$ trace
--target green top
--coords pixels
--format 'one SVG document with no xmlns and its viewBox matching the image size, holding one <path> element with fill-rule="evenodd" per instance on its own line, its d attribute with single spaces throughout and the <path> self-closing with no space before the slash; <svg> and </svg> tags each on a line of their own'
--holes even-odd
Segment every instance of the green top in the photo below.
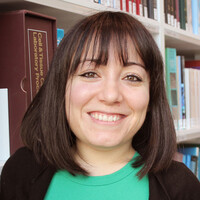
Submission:
<svg viewBox="0 0 200 200">
<path fill-rule="evenodd" d="M 45 197 L 45 200 L 81 200 L 132 200 L 134 199 L 145 200 L 149 199 L 149 181 L 148 176 L 146 176 L 140 180 L 138 178 L 136 175 L 141 168 L 133 168 L 131 165 L 131 161 L 122 168 L 116 172 L 109 175 L 101 176 L 88 176 L 80 175 L 74 176 L 65 170 L 61 170 L 55 173 L 53 177 Z M 139 154 L 135 152 L 134 158 Z"/>
</svg>

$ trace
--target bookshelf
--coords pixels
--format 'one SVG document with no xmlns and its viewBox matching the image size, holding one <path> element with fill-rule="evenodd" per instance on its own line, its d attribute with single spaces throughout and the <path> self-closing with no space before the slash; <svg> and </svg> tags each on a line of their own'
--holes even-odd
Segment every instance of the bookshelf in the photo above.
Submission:
<svg viewBox="0 0 200 200">
<path fill-rule="evenodd" d="M 83 18 L 96 12 L 106 10 L 116 11 L 118 10 L 113 8 L 104 6 L 100 4 L 94 3 L 93 0 L 34 0 L 0 0 L 0 12 L 9 11 L 14 10 L 25 9 L 41 13 L 47 15 L 55 17 L 57 20 L 57 27 L 62 28 L 66 31 L 74 24 L 79 20 Z M 184 55 L 187 58 L 193 58 L 200 57 L 200 35 L 196 35 L 191 32 L 176 28 L 172 26 L 165 23 L 164 14 L 164 0 L 157 1 L 158 20 L 155 20 L 136 15 L 133 16 L 143 23 L 152 34 L 160 49 L 164 59 L 165 57 L 165 47 L 177 48 L 177 53 Z M 198 128 L 185 130 L 181 130 L 177 131 L 177 142 L 181 143 L 182 142 L 200 143 L 200 124 Z"/>
</svg>

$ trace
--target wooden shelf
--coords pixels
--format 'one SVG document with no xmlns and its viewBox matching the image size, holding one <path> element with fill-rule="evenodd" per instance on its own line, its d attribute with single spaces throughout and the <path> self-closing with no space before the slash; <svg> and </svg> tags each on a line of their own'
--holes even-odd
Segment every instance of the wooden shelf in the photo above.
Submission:
<svg viewBox="0 0 200 200">
<path fill-rule="evenodd" d="M 58 27 L 62 28 L 66 31 L 73 25 L 78 21 L 84 17 L 95 13 L 99 11 L 107 10 L 114 11 L 121 11 L 116 9 L 108 7 L 103 6 L 100 4 L 95 3 L 89 0 L 84 1 L 80 0 L 75 0 L 77 1 L 71 0 L 27 0 L 0 0 L 0 11 L 6 11 L 24 9 L 28 9 L 33 11 L 42 13 L 43 14 L 52 16 L 56 18 Z M 151 19 L 138 16 L 133 16 L 135 17 L 145 25 L 149 31 L 153 34 L 158 34 L 159 32 L 159 22 Z"/>
<path fill-rule="evenodd" d="M 196 35 L 191 32 L 176 28 L 171 26 L 167 24 L 165 24 L 164 27 L 165 41 L 166 47 L 169 47 L 176 48 L 178 54 L 182 54 L 188 56 L 188 55 L 190 56 L 193 54 L 200 54 L 200 36 Z"/>
<path fill-rule="evenodd" d="M 200 144 L 200 127 L 196 128 L 194 128 L 188 129 L 178 130 L 177 133 L 177 142 L 180 143 L 187 143 Z"/>
</svg>

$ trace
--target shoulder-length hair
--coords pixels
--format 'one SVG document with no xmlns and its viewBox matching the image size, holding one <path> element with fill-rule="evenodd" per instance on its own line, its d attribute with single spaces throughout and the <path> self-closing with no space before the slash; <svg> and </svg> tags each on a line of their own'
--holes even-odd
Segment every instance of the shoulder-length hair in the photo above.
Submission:
<svg viewBox="0 0 200 200">
<path fill-rule="evenodd" d="M 158 48 L 152 36 L 140 22 L 133 17 L 125 13 L 104 11 L 85 18 L 74 26 L 64 37 L 55 54 L 44 83 L 40 90 L 30 105 L 23 119 L 21 127 L 21 136 L 25 145 L 33 151 L 39 161 L 43 161 L 59 169 L 65 169 L 74 174 L 87 174 L 87 172 L 79 166 L 74 157 L 74 147 L 76 144 L 76 137 L 70 129 L 66 118 L 65 105 L 65 90 L 66 84 L 75 72 L 82 58 L 86 60 L 88 49 L 92 46 L 97 65 L 100 64 L 106 64 L 109 56 L 108 53 L 110 42 L 114 42 L 118 56 L 121 62 L 124 63 L 128 60 L 127 38 L 131 39 L 139 55 L 144 63 L 146 69 L 150 76 L 150 99 L 149 106 L 145 121 L 141 128 L 134 137 L 132 143 L 133 148 L 142 155 L 133 163 L 134 167 L 143 166 L 138 175 L 141 178 L 148 173 L 154 173 L 166 169 L 170 165 L 176 146 L 176 135 L 170 110 L 166 96 L 164 78 L 164 69 L 162 57 Z"/>
</svg>

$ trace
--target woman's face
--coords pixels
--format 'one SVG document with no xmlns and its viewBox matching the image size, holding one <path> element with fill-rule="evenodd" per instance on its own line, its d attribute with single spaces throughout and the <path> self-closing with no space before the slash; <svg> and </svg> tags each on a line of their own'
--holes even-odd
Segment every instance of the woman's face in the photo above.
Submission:
<svg viewBox="0 0 200 200">
<path fill-rule="evenodd" d="M 67 119 L 71 128 L 77 139 L 77 145 L 81 145 L 98 149 L 117 148 L 126 145 L 131 146 L 132 139 L 144 122 L 149 102 L 149 96 L 150 78 L 143 65 L 142 61 L 136 52 L 134 46 L 130 43 L 128 48 L 129 56 L 128 63 L 123 67 L 118 58 L 115 54 L 114 47 L 110 44 L 109 57 L 108 62 L 106 66 L 100 65 L 99 67 L 95 67 L 95 63 L 90 61 L 92 56 L 91 56 L 90 50 L 87 56 L 87 61 L 80 65 L 77 70 L 71 81 L 69 81 L 66 87 L 66 93 L 65 97 L 66 103 L 66 111 Z"/>
</svg>

